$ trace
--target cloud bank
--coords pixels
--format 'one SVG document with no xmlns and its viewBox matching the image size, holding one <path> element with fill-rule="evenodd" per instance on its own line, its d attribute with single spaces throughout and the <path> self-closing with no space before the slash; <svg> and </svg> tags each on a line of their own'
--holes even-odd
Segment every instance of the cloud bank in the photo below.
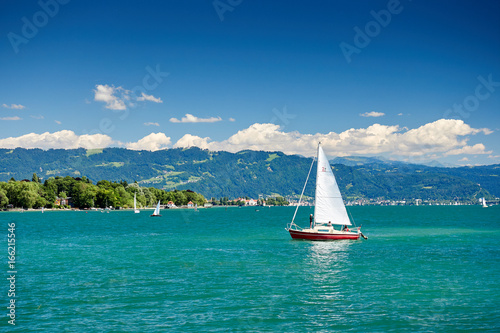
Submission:
<svg viewBox="0 0 500 333">
<path fill-rule="evenodd" d="M 305 134 L 297 132 L 284 132 L 279 125 L 267 123 L 262 124 L 257 123 L 239 131 L 224 141 L 214 141 L 207 137 L 201 137 L 190 134 L 186 134 L 173 144 L 170 137 L 163 133 L 152 133 L 135 142 L 122 143 L 114 140 L 110 136 L 99 134 L 78 136 L 74 132 L 66 130 L 53 133 L 27 134 L 16 138 L 12 137 L 0 140 L 0 148 L 60 148 L 69 149 L 81 147 L 86 148 L 102 148 L 112 146 L 138 150 L 149 150 L 153 151 L 168 148 L 191 147 L 195 146 L 204 149 L 219 151 L 237 152 L 243 150 L 281 151 L 287 154 L 298 154 L 306 156 L 314 156 L 317 145 L 320 141 L 328 156 L 371 155 L 392 155 L 404 158 L 425 157 L 435 158 L 453 155 L 482 154 L 493 154 L 481 143 L 471 145 L 467 144 L 471 135 L 481 134 L 487 135 L 493 132 L 487 128 L 477 129 L 471 127 L 462 120 L 448 119 L 441 119 L 434 122 L 426 124 L 414 129 L 409 129 L 393 126 L 374 124 L 366 128 L 349 129 L 340 133 L 331 132 L 327 133 Z"/>
<path fill-rule="evenodd" d="M 185 135 L 175 143 L 173 147 L 197 146 L 204 149 L 229 151 L 236 152 L 246 149 L 254 150 L 279 151 L 289 154 L 298 154 L 306 156 L 313 156 L 318 142 L 322 142 L 322 146 L 330 156 L 371 155 L 383 154 L 410 157 L 437 154 L 446 155 L 469 154 L 490 154 L 483 144 L 467 145 L 468 136 L 480 133 L 487 134 L 493 133 L 488 129 L 475 129 L 466 124 L 462 120 L 443 119 L 409 130 L 394 126 L 375 124 L 366 128 L 350 129 L 340 133 L 332 132 L 328 133 L 304 134 L 297 132 L 284 132 L 276 124 L 254 124 L 223 141 L 211 141 L 209 137 L 203 138 L 189 134 Z"/>
<path fill-rule="evenodd" d="M 101 134 L 87 135 L 76 135 L 73 131 L 68 130 L 64 130 L 52 133 L 47 132 L 40 134 L 31 133 L 18 137 L 11 137 L 3 139 L 0 139 L 0 148 L 15 148 L 19 147 L 26 148 L 35 148 L 48 149 L 52 148 L 57 149 L 65 149 L 86 148 L 88 149 L 106 147 L 111 145 L 113 141 L 109 136 Z"/>
</svg>

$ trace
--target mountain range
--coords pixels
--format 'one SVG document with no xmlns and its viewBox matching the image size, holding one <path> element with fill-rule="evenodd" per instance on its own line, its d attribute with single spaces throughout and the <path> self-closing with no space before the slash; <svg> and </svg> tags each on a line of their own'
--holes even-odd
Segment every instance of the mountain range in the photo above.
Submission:
<svg viewBox="0 0 500 333">
<path fill-rule="evenodd" d="M 87 177 L 95 183 L 100 180 L 137 182 L 141 185 L 171 190 L 176 189 L 189 189 L 202 194 L 207 198 L 216 197 L 236 198 L 242 196 L 254 197 L 279 195 L 286 196 L 300 195 L 313 159 L 295 155 L 287 155 L 281 152 L 270 152 L 246 150 L 236 153 L 204 150 L 193 147 L 188 149 L 179 148 L 154 151 L 139 151 L 120 148 L 111 148 L 87 150 L 82 148 L 69 150 L 59 149 L 0 149 L 0 181 L 31 179 L 34 172 L 43 180 L 58 176 Z M 375 199 L 400 200 L 404 199 L 465 200 L 476 200 L 480 197 L 492 198 L 500 196 L 500 165 L 461 167 L 438 167 L 390 161 L 371 157 L 340 157 L 332 160 L 332 167 L 342 193 L 346 199 Z M 314 196 L 315 169 L 314 167 L 304 195 Z"/>
</svg>

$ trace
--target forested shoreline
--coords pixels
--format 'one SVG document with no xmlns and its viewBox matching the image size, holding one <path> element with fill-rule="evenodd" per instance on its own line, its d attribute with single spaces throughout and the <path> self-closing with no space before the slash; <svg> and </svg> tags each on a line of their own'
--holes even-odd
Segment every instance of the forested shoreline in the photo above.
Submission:
<svg viewBox="0 0 500 333">
<path fill-rule="evenodd" d="M 187 205 L 190 201 L 194 204 L 203 205 L 206 201 L 203 195 L 189 190 L 179 190 L 167 191 L 151 187 L 142 187 L 135 183 L 129 184 L 125 181 L 113 182 L 106 180 L 100 180 L 95 184 L 89 179 L 85 177 L 50 177 L 42 183 L 35 173 L 32 178 L 19 181 L 12 179 L 7 182 L 0 182 L 0 209 L 15 208 L 29 209 L 34 208 L 77 208 L 82 209 L 111 207 L 120 209 L 133 207 L 134 193 L 136 197 L 138 207 L 150 207 L 154 205 L 160 200 L 164 205 L 171 201 L 177 206 Z"/>
<path fill-rule="evenodd" d="M 137 182 L 139 186 L 153 187 L 169 191 L 189 189 L 203 195 L 207 198 L 270 197 L 277 195 L 292 197 L 301 193 L 311 162 L 310 158 L 276 152 L 246 150 L 235 153 L 205 150 L 195 147 L 187 149 L 176 148 L 154 151 L 139 151 L 120 148 L 88 149 L 0 149 L 0 181 L 8 182 L 12 177 L 18 180 L 32 177 L 34 172 L 44 181 L 52 177 L 86 177 L 95 181 L 105 179 L 114 182 L 125 181 L 129 184 Z M 348 201 L 361 200 L 425 200 L 475 202 L 482 196 L 490 200 L 500 196 L 500 165 L 449 168 L 420 165 L 357 156 L 335 159 L 331 164 L 343 197 Z M 304 195 L 314 197 L 315 171 L 313 167 Z"/>
</svg>

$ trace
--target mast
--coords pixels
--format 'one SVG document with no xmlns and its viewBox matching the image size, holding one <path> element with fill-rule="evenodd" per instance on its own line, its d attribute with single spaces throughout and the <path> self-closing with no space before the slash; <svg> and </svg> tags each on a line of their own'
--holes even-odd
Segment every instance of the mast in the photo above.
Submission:
<svg viewBox="0 0 500 333">
<path fill-rule="evenodd" d="M 299 207 L 301 202 L 302 197 L 304 192 L 310 175 L 312 168 L 312 167 L 314 163 L 315 159 L 314 156 L 308 173 L 308 174 L 302 191 L 300 196 L 299 201 L 293 216 L 292 221 L 291 223 L 293 224 Z"/>
<path fill-rule="evenodd" d="M 316 223 L 317 210 L 318 202 L 318 184 L 319 180 L 320 160 L 320 150 L 319 152 L 321 142 L 318 142 L 316 160 L 317 158 L 317 170 L 316 174 L 315 193 L 315 199 L 314 203 L 315 207 L 314 214 L 313 228 L 315 227 Z"/>
</svg>

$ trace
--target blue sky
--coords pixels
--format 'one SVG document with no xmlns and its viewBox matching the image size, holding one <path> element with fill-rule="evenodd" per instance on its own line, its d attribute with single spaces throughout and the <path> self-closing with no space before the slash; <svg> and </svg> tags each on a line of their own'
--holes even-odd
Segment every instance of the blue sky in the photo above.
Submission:
<svg viewBox="0 0 500 333">
<path fill-rule="evenodd" d="M 328 156 L 375 155 L 417 163 L 432 160 L 459 165 L 500 163 L 500 19 L 500 3 L 495 1 L 379 1 L 251 1 L 247 0 L 185 1 L 89 1 L 73 0 L 9 1 L 0 4 L 0 74 L 0 147 L 85 148 L 112 146 L 151 150 L 187 146 L 233 151 L 248 149 L 277 150 L 311 156 L 317 141 L 321 140 Z"/>
</svg>

